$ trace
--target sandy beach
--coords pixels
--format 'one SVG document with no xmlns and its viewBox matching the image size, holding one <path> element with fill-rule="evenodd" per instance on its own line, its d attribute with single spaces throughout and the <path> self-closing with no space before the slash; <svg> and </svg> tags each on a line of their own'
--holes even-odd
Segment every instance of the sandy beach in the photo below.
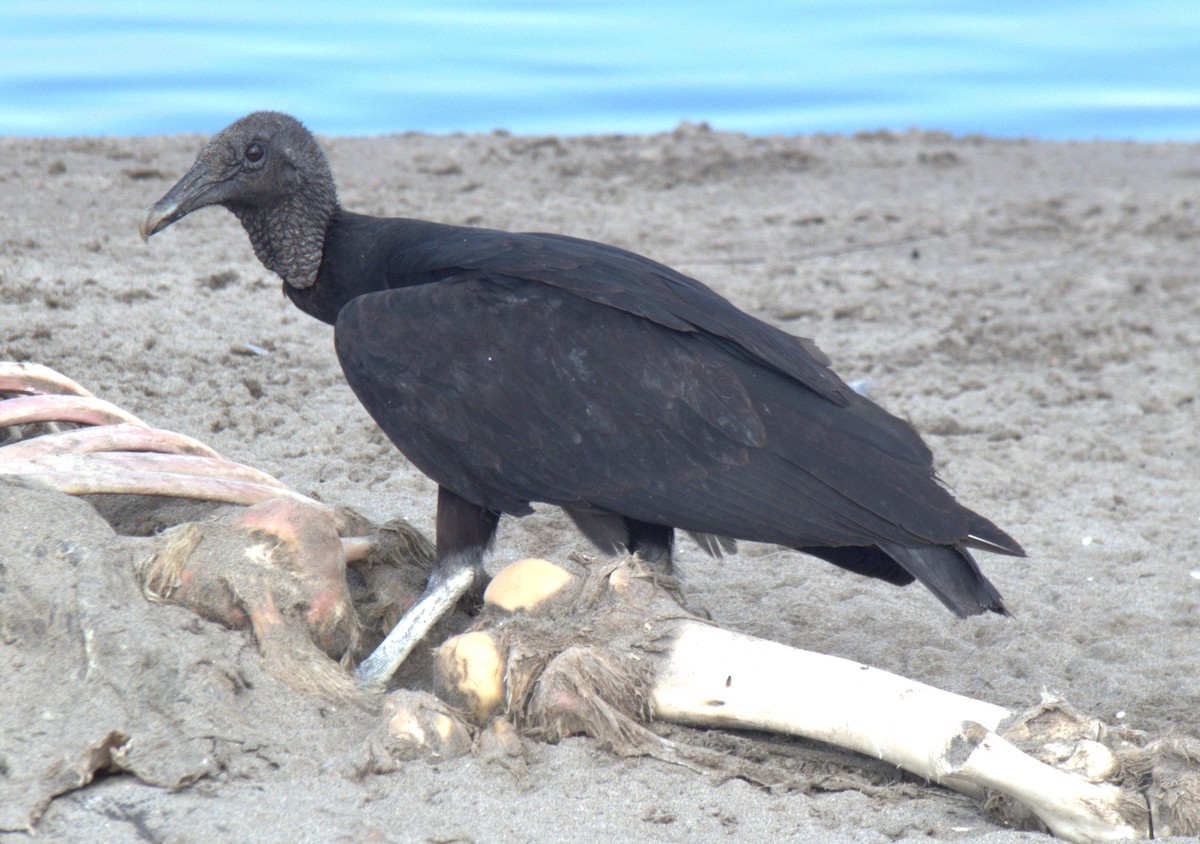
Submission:
<svg viewBox="0 0 1200 844">
<path fill-rule="evenodd" d="M 676 562 L 690 600 L 725 628 L 863 662 L 1018 710 L 1052 692 L 1111 723 L 1200 737 L 1200 281 L 1200 145 L 1000 140 L 926 133 L 751 138 L 684 124 L 672 133 L 640 137 L 398 136 L 324 139 L 344 206 L 357 211 L 523 231 L 554 231 L 616 244 L 667 263 L 703 281 L 752 314 L 820 345 L 844 379 L 866 379 L 877 402 L 916 425 L 934 451 L 940 474 L 959 499 L 1009 532 L 1029 551 L 1026 559 L 976 555 L 1014 615 L 955 620 L 928 591 L 869 581 L 793 552 L 746 542 L 738 555 L 716 561 L 682 538 Z M 674 730 L 673 736 L 769 763 L 794 776 L 797 788 L 770 790 L 645 758 L 619 758 L 584 738 L 525 746 L 523 756 L 477 753 L 447 761 L 414 760 L 376 771 L 365 760 L 376 720 L 298 695 L 263 671 L 250 635 L 203 622 L 182 608 L 148 604 L 132 580 L 126 547 L 87 503 L 54 493 L 0 484 L 0 523 L 7 536 L 0 585 L 0 841 L 693 841 L 1049 841 L 990 821 L 975 802 L 869 760 L 774 736 Z M 56 139 L 0 138 L 0 358 L 45 363 L 157 426 L 185 433 L 327 502 L 350 505 L 378 522 L 399 514 L 432 537 L 436 488 L 396 452 L 344 385 L 328 328 L 296 310 L 256 259 L 235 217 L 219 209 L 200 212 L 142 244 L 137 220 L 191 164 L 202 136 Z M 80 749 L 116 730 L 131 733 L 141 772 L 110 775 L 41 803 L 25 786 L 58 761 L 38 754 L 46 735 L 75 736 Z M 588 548 L 561 512 L 545 508 L 523 520 L 504 520 L 489 571 L 529 555 L 556 559 Z M 116 689 L 90 676 L 83 633 L 104 662 L 129 666 L 132 686 Z"/>
</svg>

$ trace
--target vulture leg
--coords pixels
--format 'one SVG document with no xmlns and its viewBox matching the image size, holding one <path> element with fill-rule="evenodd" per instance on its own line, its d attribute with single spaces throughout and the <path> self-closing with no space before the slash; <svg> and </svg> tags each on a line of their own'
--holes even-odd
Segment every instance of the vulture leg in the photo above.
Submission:
<svg viewBox="0 0 1200 844">
<path fill-rule="evenodd" d="M 372 653 L 358 667 L 356 673 L 360 686 L 372 691 L 383 691 L 390 679 L 412 650 L 441 618 L 466 594 L 481 587 L 486 577 L 482 565 L 483 554 L 492 542 L 499 520 L 499 514 L 469 502 L 444 487 L 439 487 L 436 532 L 436 564 L 423 594 Z"/>
<path fill-rule="evenodd" d="M 672 574 L 672 552 L 674 541 L 674 531 L 673 527 L 647 523 L 626 517 L 622 519 L 626 525 L 628 538 L 627 547 L 630 554 L 636 554 L 656 571 L 665 574 Z"/>
</svg>

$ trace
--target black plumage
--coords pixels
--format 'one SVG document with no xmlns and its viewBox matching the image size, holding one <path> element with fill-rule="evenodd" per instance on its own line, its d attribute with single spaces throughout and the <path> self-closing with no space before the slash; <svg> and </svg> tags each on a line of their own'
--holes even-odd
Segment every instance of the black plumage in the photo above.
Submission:
<svg viewBox="0 0 1200 844">
<path fill-rule="evenodd" d="M 1020 556 L 1021 546 L 991 522 L 957 503 L 935 477 L 931 453 L 914 429 L 845 385 L 816 346 L 749 316 L 704 285 L 668 267 L 616 247 L 552 234 L 524 234 L 359 215 L 340 208 L 326 158 L 306 128 L 285 114 L 253 113 L 212 138 L 189 173 L 147 212 L 142 234 L 148 236 L 201 206 L 224 205 L 241 219 L 262 262 L 284 278 L 284 291 L 300 309 L 334 326 L 337 352 L 350 387 L 398 448 L 440 487 L 437 545 L 441 569 L 478 565 L 501 514 L 525 515 L 534 501 L 558 505 L 605 551 L 623 546 L 669 565 L 674 528 L 694 532 L 713 551 L 724 537 L 768 542 L 799 549 L 855 572 L 903 585 L 917 578 L 957 615 L 1005 611 L 999 594 L 977 568 L 968 547 Z"/>
</svg>

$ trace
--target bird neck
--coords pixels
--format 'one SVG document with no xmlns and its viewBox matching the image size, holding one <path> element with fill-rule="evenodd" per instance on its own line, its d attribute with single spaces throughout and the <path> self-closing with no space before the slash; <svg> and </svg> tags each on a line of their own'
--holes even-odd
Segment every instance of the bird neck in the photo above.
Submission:
<svg viewBox="0 0 1200 844">
<path fill-rule="evenodd" d="M 321 255 L 315 283 L 303 286 L 291 283 L 285 276 L 283 292 L 296 306 L 309 315 L 328 324 L 334 324 L 342 307 L 353 298 L 385 287 L 387 279 L 378 259 L 381 244 L 386 245 L 386 240 L 378 236 L 379 230 L 385 228 L 387 221 L 348 212 L 338 207 L 330 217 L 324 236 Z"/>
<path fill-rule="evenodd" d="M 461 235 L 466 230 L 433 222 L 400 218 L 382 218 L 349 212 L 338 206 L 328 220 L 316 282 L 304 287 L 289 282 L 283 285 L 284 292 L 293 303 L 307 314 L 330 324 L 335 324 L 340 311 L 350 301 L 365 294 L 434 281 L 454 270 L 453 260 L 447 266 L 437 257 L 442 254 L 434 249 L 432 262 L 419 256 L 423 247 Z"/>
<path fill-rule="evenodd" d="M 321 263 L 326 234 L 338 209 L 336 197 L 332 192 L 311 191 L 292 195 L 269 207 L 238 206 L 230 208 L 244 226 L 257 257 L 266 268 L 276 273 L 291 287 L 302 290 L 311 287 L 316 281 Z"/>
</svg>

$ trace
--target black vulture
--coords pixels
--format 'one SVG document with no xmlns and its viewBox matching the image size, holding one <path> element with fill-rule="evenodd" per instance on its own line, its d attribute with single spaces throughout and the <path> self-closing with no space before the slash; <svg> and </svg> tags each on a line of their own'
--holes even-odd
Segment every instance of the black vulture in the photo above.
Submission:
<svg viewBox="0 0 1200 844">
<path fill-rule="evenodd" d="M 360 680 L 384 682 L 427 626 L 421 613 L 436 613 L 483 580 L 481 561 L 502 515 L 525 516 L 535 501 L 559 506 L 600 549 L 636 552 L 669 571 L 675 529 L 691 532 L 718 554 L 731 538 L 773 543 L 814 555 L 851 571 L 900 585 L 919 580 L 959 617 L 989 611 L 1007 614 L 999 594 L 978 568 L 967 548 L 1023 556 L 1019 544 L 985 518 L 957 503 L 936 477 L 930 450 L 911 426 L 847 387 L 816 346 L 742 312 L 703 284 L 653 260 L 613 246 L 548 233 L 518 233 L 357 214 L 341 208 L 327 159 L 312 135 L 296 118 L 260 111 L 239 119 L 209 140 L 186 175 L 146 212 L 140 233 L 147 238 L 201 207 L 222 205 L 239 217 L 262 264 L 282 277 L 284 292 L 301 310 L 335 327 L 336 351 L 351 389 L 398 449 L 439 486 L 436 527 L 437 564 L 418 615 L 401 623 L 399 655 L 374 654 L 360 669 Z"/>
</svg>

